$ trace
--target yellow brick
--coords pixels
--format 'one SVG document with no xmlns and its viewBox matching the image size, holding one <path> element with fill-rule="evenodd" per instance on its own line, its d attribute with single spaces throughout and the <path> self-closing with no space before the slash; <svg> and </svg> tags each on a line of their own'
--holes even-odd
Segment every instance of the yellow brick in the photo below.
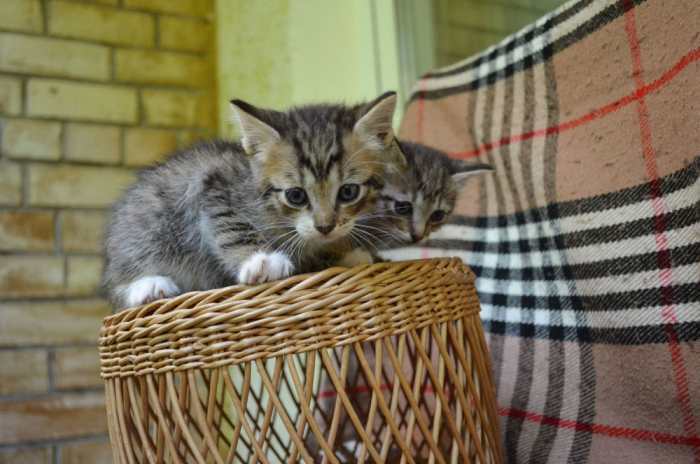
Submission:
<svg viewBox="0 0 700 464">
<path fill-rule="evenodd" d="M 100 257 L 84 256 L 72 256 L 67 258 L 67 288 L 66 292 L 71 295 L 96 295 L 100 284 L 103 266 L 103 262 Z"/>
<path fill-rule="evenodd" d="M 48 381 L 47 352 L 43 350 L 24 350 L 18 351 L 0 350 L 0 395 L 7 395 L 21 393 L 38 393 L 48 391 Z M 0 456 L 0 463 L 3 462 Z"/>
<path fill-rule="evenodd" d="M 176 1 L 170 0 L 125 0 L 125 6 L 151 11 L 189 15 L 201 16 L 211 14 L 213 6 L 211 0 L 180 0 Z"/>
<path fill-rule="evenodd" d="M 191 86 L 202 85 L 207 79 L 207 65 L 205 60 L 189 55 L 167 52 L 126 49 L 121 49 L 116 51 L 115 59 L 116 79 L 123 82 Z"/>
<path fill-rule="evenodd" d="M 5 76 L 0 76 L 0 114 L 3 113 L 13 115 L 20 113 L 21 109 L 21 102 L 22 98 L 21 91 L 21 82 L 19 79 Z"/>
<path fill-rule="evenodd" d="M 4 303 L 0 313 L 0 339 L 4 345 L 19 346 L 33 345 L 76 344 L 81 343 L 96 344 L 102 319 L 111 312 L 108 305 L 104 300 L 96 299 L 89 300 L 46 302 L 42 303 L 29 302 Z"/>
<path fill-rule="evenodd" d="M 5 120 L 3 125 L 1 149 L 4 154 L 12 158 L 55 160 L 59 159 L 61 150 L 61 123 L 22 119 Z"/>
<path fill-rule="evenodd" d="M 102 248 L 103 233 L 106 225 L 106 218 L 104 213 L 100 212 L 83 212 L 65 211 L 61 213 L 62 215 L 62 226 L 61 233 L 63 244 L 63 250 L 69 252 L 100 252 Z"/>
<path fill-rule="evenodd" d="M 32 211 L 0 211 L 0 251 L 49 251 L 53 249 L 54 245 L 54 214 L 50 212 Z"/>
<path fill-rule="evenodd" d="M 42 14 L 39 0 L 2 0 L 0 3 L 0 28 L 4 29 L 31 32 L 41 32 L 42 28 Z"/>
<path fill-rule="evenodd" d="M 44 441 L 60 439 L 67 439 L 107 433 L 107 429 L 104 394 L 100 393 L 78 393 L 74 394 L 54 395 L 47 398 L 32 399 L 0 402 L 0 430 L 0 445 L 16 444 L 29 441 Z"/>
<path fill-rule="evenodd" d="M 7 297 L 27 297 L 31 296 L 40 297 L 57 296 L 63 294 L 63 257 L 25 256 L 7 255 L 0 258 L 0 298 Z"/>
<path fill-rule="evenodd" d="M 101 442 L 79 442 L 67 444 L 61 447 L 61 464 L 83 464 L 87 463 L 94 464 L 112 464 L 112 451 L 108 441 Z"/>
<path fill-rule="evenodd" d="M 62 389 L 86 388 L 91 387 L 99 387 L 103 385 L 100 375 L 99 353 L 96 347 L 88 348 L 74 348 L 60 349 L 55 352 L 53 367 L 54 378 L 56 387 Z M 90 459 L 82 462 L 93 462 Z"/>
<path fill-rule="evenodd" d="M 114 164 L 118 162 L 120 158 L 121 148 L 121 136 L 119 127 L 102 125 L 70 123 L 65 126 L 65 151 L 66 159 L 99 163 Z"/>
<path fill-rule="evenodd" d="M 136 123 L 138 115 L 137 93 L 132 89 L 122 87 L 94 84 L 78 83 L 47 79 L 30 79 L 28 86 L 28 110 L 29 115 L 56 117 L 69 119 L 90 120 L 113 122 Z"/>
<path fill-rule="evenodd" d="M 116 168 L 91 167 L 60 165 L 32 165 L 29 169 L 29 201 L 30 205 L 53 206 L 103 207 L 109 205 L 118 197 L 125 187 L 133 181 L 133 174 L 127 170 Z"/>
<path fill-rule="evenodd" d="M 204 95 L 197 95 L 185 92 L 153 90 L 143 90 L 142 95 L 146 121 L 148 124 L 178 127 L 192 126 L 199 127 L 212 127 L 214 114 L 209 99 Z"/>
<path fill-rule="evenodd" d="M 62 76 L 88 79 L 105 80 L 109 78 L 110 72 L 109 48 L 100 45 L 88 44 L 65 40 L 10 34 L 0 34 L 0 70 L 35 75 Z"/>
<path fill-rule="evenodd" d="M 200 20 L 186 18 L 172 17 L 165 16 L 160 18 L 159 29 L 161 47 L 165 48 L 190 51 L 206 51 L 211 45 L 211 28 L 209 24 Z"/>
<path fill-rule="evenodd" d="M 21 191 L 22 179 L 20 165 L 13 163 L 0 161 L 0 205 L 18 205 L 21 201 Z"/>
<path fill-rule="evenodd" d="M 127 129 L 125 144 L 125 164 L 133 166 L 140 166 L 149 165 L 159 160 L 163 159 L 165 155 L 170 153 L 177 148 L 177 140 L 175 132 L 151 129 L 139 129 Z"/>
<path fill-rule="evenodd" d="M 51 452 L 50 448 L 47 447 L 43 448 L 0 449 L 0 464 L 49 464 L 51 461 Z"/>
<path fill-rule="evenodd" d="M 151 15 L 114 8 L 70 2 L 59 0 L 49 2 L 49 32 L 54 35 L 68 37 L 92 40 L 114 44 L 120 44 L 142 46 L 150 46 L 154 45 L 155 31 L 154 21 Z"/>
</svg>

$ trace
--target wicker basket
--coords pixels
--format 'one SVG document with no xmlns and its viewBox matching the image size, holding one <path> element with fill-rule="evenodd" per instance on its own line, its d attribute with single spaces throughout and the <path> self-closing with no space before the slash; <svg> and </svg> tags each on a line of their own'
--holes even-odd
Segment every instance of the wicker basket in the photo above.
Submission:
<svg viewBox="0 0 700 464">
<path fill-rule="evenodd" d="M 253 287 L 236 286 L 210 291 L 190 293 L 121 312 L 105 319 L 100 340 L 102 374 L 105 381 L 110 436 L 116 463 L 183 463 L 374 462 L 501 463 L 494 393 L 472 274 L 458 259 L 436 259 L 336 268 Z"/>
</svg>

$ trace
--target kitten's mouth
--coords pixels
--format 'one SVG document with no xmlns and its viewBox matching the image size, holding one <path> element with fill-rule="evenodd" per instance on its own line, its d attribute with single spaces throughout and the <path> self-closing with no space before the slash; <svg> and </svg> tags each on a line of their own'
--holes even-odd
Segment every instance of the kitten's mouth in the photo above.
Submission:
<svg viewBox="0 0 700 464">
<path fill-rule="evenodd" d="M 346 238 L 346 234 L 338 231 L 334 231 L 327 234 L 322 234 L 320 233 L 302 237 L 309 245 L 326 246 L 338 242 Z"/>
</svg>

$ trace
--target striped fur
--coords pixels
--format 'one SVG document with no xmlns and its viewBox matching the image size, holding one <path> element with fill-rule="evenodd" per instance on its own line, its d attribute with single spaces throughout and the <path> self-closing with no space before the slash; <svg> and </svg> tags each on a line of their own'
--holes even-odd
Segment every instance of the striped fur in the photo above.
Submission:
<svg viewBox="0 0 700 464">
<path fill-rule="evenodd" d="M 162 163 L 141 172 L 137 181 L 114 207 L 106 239 L 106 265 L 103 284 L 114 305 L 118 308 L 185 291 L 210 289 L 242 281 L 250 282 L 283 277 L 290 272 L 309 272 L 329 266 L 354 249 L 374 246 L 359 228 L 375 214 L 379 191 L 383 186 L 384 168 L 392 163 L 392 151 L 387 149 L 393 137 L 390 129 L 396 95 L 388 93 L 369 103 L 355 106 L 317 105 L 294 108 L 286 112 L 262 110 L 240 101 L 232 102 L 242 135 L 241 143 L 218 141 L 205 142 L 173 155 Z M 356 184 L 360 195 L 352 201 L 341 201 L 340 189 L 346 184 Z M 288 191 L 303 188 L 309 202 L 301 206 L 290 203 Z M 261 275 L 273 267 L 278 270 L 274 275 Z M 270 254 L 269 260 L 260 256 L 260 252 Z"/>
<path fill-rule="evenodd" d="M 459 191 L 470 176 L 492 171 L 488 165 L 481 163 L 469 163 L 451 159 L 445 153 L 421 144 L 395 139 L 393 150 L 399 153 L 404 163 L 393 163 L 401 168 L 387 173 L 385 185 L 381 193 L 378 209 L 384 212 L 385 216 L 377 227 L 386 230 L 387 241 L 392 247 L 419 242 L 442 227 L 454 210 Z M 401 203 L 408 203 L 412 206 L 410 214 L 401 214 Z M 435 212 L 443 212 L 442 217 L 436 220 Z"/>
</svg>

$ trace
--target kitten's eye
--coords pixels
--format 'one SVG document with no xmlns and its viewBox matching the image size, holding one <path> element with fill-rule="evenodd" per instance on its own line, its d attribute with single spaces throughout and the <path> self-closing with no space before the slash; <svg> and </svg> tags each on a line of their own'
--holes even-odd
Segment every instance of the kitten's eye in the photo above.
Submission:
<svg viewBox="0 0 700 464">
<path fill-rule="evenodd" d="M 295 188 L 285 189 L 285 195 L 286 199 L 291 205 L 296 206 L 302 206 L 306 204 L 308 200 L 307 195 L 304 189 L 297 187 L 293 187 Z"/>
<path fill-rule="evenodd" d="M 349 203 L 355 200 L 359 196 L 360 190 L 360 185 L 351 183 L 349 184 L 343 184 L 340 188 L 337 196 L 339 201 L 345 203 Z"/>
<path fill-rule="evenodd" d="M 432 214 L 430 218 L 430 221 L 435 223 L 442 222 L 448 214 L 445 211 L 441 210 L 437 210 L 432 213 Z"/>
<path fill-rule="evenodd" d="M 413 210 L 411 202 L 401 201 L 397 201 L 394 206 L 395 212 L 400 215 L 408 216 L 412 214 Z"/>
</svg>

